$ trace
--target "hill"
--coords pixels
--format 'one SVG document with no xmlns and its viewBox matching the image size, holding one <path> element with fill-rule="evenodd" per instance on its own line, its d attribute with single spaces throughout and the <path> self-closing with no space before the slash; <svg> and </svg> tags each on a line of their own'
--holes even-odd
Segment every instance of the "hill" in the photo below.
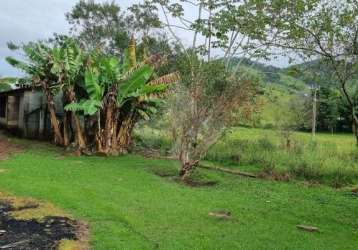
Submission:
<svg viewBox="0 0 358 250">
<path fill-rule="evenodd" d="M 280 68 L 251 60 L 246 58 L 235 58 L 233 64 L 236 65 L 240 62 L 240 68 L 247 70 L 252 74 L 259 76 L 261 81 L 265 86 L 270 86 L 268 85 L 274 86 L 278 89 L 284 92 L 291 94 L 308 90 L 308 83 L 302 78 L 298 76 L 300 75 L 295 75 L 291 74 L 290 68 Z"/>
</svg>

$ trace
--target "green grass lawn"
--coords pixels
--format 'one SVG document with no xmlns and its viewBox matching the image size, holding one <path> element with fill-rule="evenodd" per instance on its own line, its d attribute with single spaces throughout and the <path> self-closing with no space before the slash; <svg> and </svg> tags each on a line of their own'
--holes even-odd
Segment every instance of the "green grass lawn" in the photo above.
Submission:
<svg viewBox="0 0 358 250">
<path fill-rule="evenodd" d="M 216 186 L 210 187 L 192 188 L 158 176 L 152 173 L 160 170 L 174 173 L 178 166 L 176 162 L 164 160 L 152 160 L 133 155 L 109 158 L 89 157 L 64 157 L 60 155 L 62 151 L 46 144 L 35 143 L 24 152 L 0 163 L 0 169 L 7 169 L 0 173 L 0 190 L 9 192 L 16 195 L 32 197 L 51 202 L 78 218 L 90 223 L 92 249 L 277 249 L 358 249 L 358 198 L 345 191 L 338 191 L 325 186 L 308 187 L 301 183 L 290 182 L 286 183 L 252 179 L 213 172 L 200 171 L 201 176 L 219 182 Z M 218 219 L 208 216 L 209 211 L 227 210 L 232 212 L 233 218 L 229 220 Z M 320 233 L 309 233 L 296 229 L 297 223 L 320 227 Z"/>
</svg>

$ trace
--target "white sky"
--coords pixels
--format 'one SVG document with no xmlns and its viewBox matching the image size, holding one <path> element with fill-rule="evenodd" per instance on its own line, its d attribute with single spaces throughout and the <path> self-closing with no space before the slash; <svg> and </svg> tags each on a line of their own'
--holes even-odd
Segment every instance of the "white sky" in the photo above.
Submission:
<svg viewBox="0 0 358 250">
<path fill-rule="evenodd" d="M 70 11 L 72 7 L 76 4 L 78 0 L 0 0 L 0 76 L 14 76 L 20 74 L 5 62 L 5 56 L 14 56 L 14 52 L 11 52 L 7 47 L 7 42 L 11 41 L 17 43 L 27 42 L 42 39 L 46 39 L 51 37 L 53 33 L 68 34 L 69 26 L 65 18 L 65 13 Z M 132 4 L 133 4 L 141 0 L 116 0 L 123 11 Z M 286 58 L 279 58 L 269 63 L 281 67 L 288 65 Z M 190 40 L 190 35 L 180 31 L 180 37 L 188 41 Z M 186 14 L 193 16 L 190 9 L 186 9 Z M 97 2 L 102 2 L 106 0 L 97 0 Z"/>
</svg>

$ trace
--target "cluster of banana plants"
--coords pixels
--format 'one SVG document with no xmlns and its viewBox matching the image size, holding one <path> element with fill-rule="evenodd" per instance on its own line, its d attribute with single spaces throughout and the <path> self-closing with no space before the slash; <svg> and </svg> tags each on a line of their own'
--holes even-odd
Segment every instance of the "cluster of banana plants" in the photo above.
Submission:
<svg viewBox="0 0 358 250">
<path fill-rule="evenodd" d="M 66 147 L 73 145 L 82 153 L 94 152 L 106 155 L 115 155 L 127 152 L 131 142 L 132 132 L 136 123 L 140 120 L 150 117 L 157 109 L 162 97 L 168 90 L 170 84 L 178 80 L 178 74 L 174 73 L 159 77 L 155 72 L 156 67 L 161 60 L 160 55 L 149 56 L 137 63 L 135 40 L 132 39 L 128 49 L 124 55 L 120 58 L 103 54 L 100 49 L 88 52 L 84 50 L 72 39 L 68 38 L 51 47 L 42 43 L 32 43 L 23 47 L 28 62 L 22 62 L 13 58 L 6 58 L 9 63 L 27 73 L 32 84 L 36 87 L 40 87 L 47 99 L 48 110 L 50 114 L 52 129 L 54 136 L 54 141 L 58 144 Z M 60 117 L 56 116 L 56 106 L 54 102 L 54 96 L 62 93 L 62 100 L 64 115 Z"/>
</svg>

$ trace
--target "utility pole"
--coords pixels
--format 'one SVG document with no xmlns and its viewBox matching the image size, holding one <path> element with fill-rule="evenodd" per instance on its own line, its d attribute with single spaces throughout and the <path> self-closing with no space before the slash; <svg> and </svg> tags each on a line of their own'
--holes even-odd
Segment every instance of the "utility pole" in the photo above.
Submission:
<svg viewBox="0 0 358 250">
<path fill-rule="evenodd" d="M 312 88 L 313 93 L 312 110 L 312 139 L 314 140 L 316 133 L 316 126 L 317 114 L 317 94 L 319 90 L 319 87 L 315 86 L 317 85 L 312 85 L 311 90 Z"/>
</svg>

